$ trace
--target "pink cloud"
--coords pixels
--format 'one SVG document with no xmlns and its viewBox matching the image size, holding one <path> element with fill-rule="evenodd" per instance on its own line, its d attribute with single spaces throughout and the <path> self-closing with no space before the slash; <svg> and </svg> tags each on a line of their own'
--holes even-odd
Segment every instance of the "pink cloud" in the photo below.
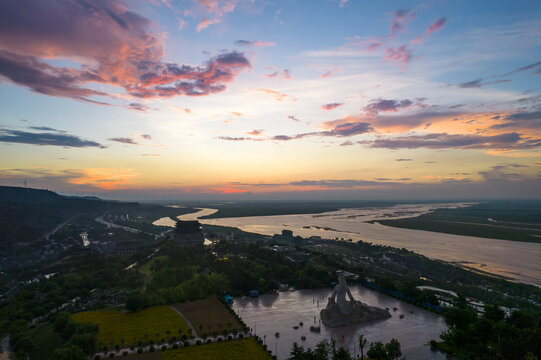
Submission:
<svg viewBox="0 0 541 360">
<path fill-rule="evenodd" d="M 325 104 L 321 106 L 322 109 L 328 111 L 335 109 L 345 104 L 343 103 L 328 103 L 330 104 Z"/>
<path fill-rule="evenodd" d="M 391 30 L 391 36 L 396 36 L 397 33 L 407 31 L 409 23 L 415 19 L 417 13 L 406 10 L 400 9 L 393 12 L 392 11 L 393 17 L 391 21 L 390 32 Z"/>
<path fill-rule="evenodd" d="M 269 74 L 265 74 L 264 76 L 268 78 L 282 78 L 288 80 L 289 80 L 292 78 L 290 72 L 290 70 L 286 69 L 285 69 L 281 71 L 274 71 L 273 73 Z"/>
<path fill-rule="evenodd" d="M 341 69 L 337 66 L 333 66 L 332 69 L 325 69 L 325 72 L 319 77 L 323 79 L 325 78 L 328 78 L 341 71 Z"/>
<path fill-rule="evenodd" d="M 440 18 L 435 22 L 426 30 L 426 34 L 427 36 L 434 32 L 436 32 L 440 30 L 442 28 L 446 21 L 446 18 Z"/>
<path fill-rule="evenodd" d="M 222 20 L 218 19 L 213 19 L 203 18 L 198 24 L 196 28 L 197 31 L 199 32 L 211 25 L 218 23 Z"/>
<path fill-rule="evenodd" d="M 245 40 L 238 40 L 234 42 L 235 45 L 243 47 L 271 47 L 276 46 L 276 42 L 268 42 L 260 40 L 253 41 Z"/>
<path fill-rule="evenodd" d="M 288 118 L 288 119 L 298 122 L 300 122 L 300 120 L 294 116 L 293 115 L 289 115 Z"/>
<path fill-rule="evenodd" d="M 129 104 L 125 106 L 127 108 L 131 110 L 133 110 L 141 112 L 145 112 L 149 110 L 159 110 L 155 108 L 152 108 L 144 104 L 138 103 L 129 103 Z"/>
<path fill-rule="evenodd" d="M 423 44 L 426 39 L 433 33 L 438 31 L 443 27 L 446 22 L 446 18 L 440 18 L 426 29 L 425 33 L 414 38 L 411 42 L 415 44 Z"/>
<path fill-rule="evenodd" d="M 260 41 L 258 40 L 253 42 L 253 46 L 258 47 L 269 47 L 276 46 L 276 43 L 274 42 L 270 42 Z"/>
<path fill-rule="evenodd" d="M 399 65 L 407 66 L 413 57 L 413 50 L 410 49 L 405 45 L 395 48 L 390 47 L 385 49 L 384 60 L 392 62 Z"/>
<path fill-rule="evenodd" d="M 328 71 L 326 72 L 319 77 L 323 78 L 327 78 L 330 77 L 335 73 L 332 71 Z"/>
<path fill-rule="evenodd" d="M 178 30 L 182 30 L 186 24 L 186 21 L 182 20 L 184 19 L 179 19 L 178 22 Z"/>
<path fill-rule="evenodd" d="M 207 15 L 200 21 L 196 28 L 198 32 L 199 32 L 211 25 L 218 23 L 222 21 L 222 17 L 226 14 L 234 11 L 238 0 L 195 0 L 199 7 L 196 11 L 191 11 L 190 15 L 194 16 L 198 13 L 203 13 Z"/>
<path fill-rule="evenodd" d="M 379 114 L 379 113 L 396 112 L 402 109 L 407 109 L 415 103 L 408 99 L 399 100 L 393 99 L 383 99 L 379 98 L 372 101 L 367 105 L 363 109 L 367 116 L 373 117 Z"/>
<path fill-rule="evenodd" d="M 150 31 L 152 24 L 150 20 L 128 9 L 124 2 L 117 0 L 81 3 L 68 0 L 49 2 L 38 0 L 29 0 L 23 4 L 19 2 L 0 2 L 0 33 L 11 36 L 0 36 L 0 64 L 0 77 L 39 93 L 53 96 L 64 97 L 105 104 L 88 98 L 95 96 L 114 97 L 109 93 L 88 88 L 86 84 L 92 82 L 120 87 L 133 96 L 144 97 L 174 96 L 178 95 L 199 96 L 220 92 L 226 89 L 225 83 L 231 82 L 243 70 L 251 66 L 242 53 L 234 52 L 221 54 L 211 59 L 203 66 L 181 65 L 162 62 L 164 52 L 161 38 Z M 81 64 L 78 69 L 49 65 L 44 59 L 69 59 Z M 143 110 L 142 106 L 132 106 L 136 110 Z"/>
</svg>

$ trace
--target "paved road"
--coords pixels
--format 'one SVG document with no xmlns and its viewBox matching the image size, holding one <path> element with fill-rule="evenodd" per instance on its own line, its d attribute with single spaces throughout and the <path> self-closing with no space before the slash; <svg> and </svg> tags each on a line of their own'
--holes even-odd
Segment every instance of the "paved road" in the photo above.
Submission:
<svg viewBox="0 0 541 360">
<path fill-rule="evenodd" d="M 96 218 L 95 221 L 108 227 L 117 228 L 130 232 L 134 233 L 138 233 L 141 232 L 140 230 L 133 228 L 121 225 L 116 224 L 111 222 L 109 222 L 103 219 L 103 215 Z M 156 234 L 150 234 L 154 236 Z"/>
<path fill-rule="evenodd" d="M 159 234 L 152 233 L 144 231 L 134 228 L 122 225 L 117 224 L 107 221 L 103 219 L 104 215 L 101 215 L 95 219 L 95 221 L 108 227 L 117 228 L 133 233 L 142 233 L 156 237 L 164 237 L 166 233 L 173 231 L 170 229 L 165 230 Z"/>
<path fill-rule="evenodd" d="M 48 240 L 51 235 L 53 235 L 64 226 L 73 220 L 77 215 L 75 215 L 70 218 L 56 227 L 51 231 L 47 233 L 44 237 Z"/>
</svg>

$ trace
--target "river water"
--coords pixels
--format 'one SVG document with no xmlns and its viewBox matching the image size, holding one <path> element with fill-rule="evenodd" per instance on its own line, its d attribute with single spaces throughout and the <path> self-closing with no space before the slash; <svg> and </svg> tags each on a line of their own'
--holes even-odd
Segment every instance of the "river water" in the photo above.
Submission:
<svg viewBox="0 0 541 360">
<path fill-rule="evenodd" d="M 236 227 L 244 231 L 270 235 L 278 233 L 285 229 L 292 230 L 294 234 L 305 237 L 316 236 L 326 239 L 344 238 L 407 249 L 434 259 L 442 260 L 464 266 L 507 277 L 513 280 L 541 286 L 541 244 L 447 234 L 420 230 L 397 228 L 366 222 L 372 220 L 397 219 L 417 216 L 444 207 L 469 206 L 465 204 L 410 204 L 382 207 L 346 209 L 318 214 L 306 214 L 206 219 L 199 219 L 205 224 Z"/>
<path fill-rule="evenodd" d="M 183 221 L 191 221 L 196 220 L 200 217 L 208 216 L 217 212 L 217 209 L 201 208 L 197 208 L 197 212 L 177 216 L 177 219 Z M 176 227 L 176 221 L 169 217 L 163 217 L 151 223 L 157 226 L 161 226 Z M 212 242 L 205 238 L 204 245 L 208 245 L 212 244 Z"/>
<path fill-rule="evenodd" d="M 319 324 L 319 313 L 326 305 L 332 289 L 305 290 L 263 295 L 257 298 L 236 298 L 233 305 L 234 309 L 247 325 L 253 329 L 260 338 L 264 340 L 269 349 L 281 359 L 287 359 L 293 343 L 312 348 L 323 339 L 334 339 L 340 347 L 348 348 L 352 355 L 359 355 L 358 340 L 359 334 L 364 334 L 369 342 L 378 340 L 384 342 L 388 342 L 395 337 L 401 344 L 402 353 L 409 359 L 429 360 L 442 360 L 447 358 L 442 353 L 431 350 L 427 343 L 432 339 L 439 340 L 439 336 L 446 328 L 444 320 L 441 316 L 361 286 L 351 286 L 350 289 L 354 298 L 370 305 L 390 309 L 393 318 L 380 321 L 339 328 L 328 328 L 321 324 L 321 333 L 310 332 L 310 326 Z M 300 323 L 305 323 L 301 328 L 292 328 Z M 274 336 L 276 332 L 280 332 L 279 337 Z M 365 355 L 369 344 L 363 351 Z M 302 341 L 301 336 L 305 336 L 306 340 Z M 400 320 L 400 314 L 405 316 Z"/>
<path fill-rule="evenodd" d="M 217 209 L 201 208 L 195 208 L 200 211 L 192 213 L 177 216 L 177 219 L 183 221 L 191 221 L 196 220 L 200 217 L 208 216 L 217 212 Z M 153 225 L 160 226 L 164 226 L 175 227 L 176 221 L 169 217 L 163 217 L 153 222 Z"/>
<path fill-rule="evenodd" d="M 495 274 L 504 276 L 516 281 L 541 286 L 541 244 L 456 235 L 426 231 L 389 227 L 377 223 L 373 224 L 366 222 L 373 220 L 396 219 L 414 217 L 442 208 L 454 208 L 472 205 L 469 203 L 443 203 L 441 204 L 404 204 L 387 207 L 378 207 L 351 209 L 345 209 L 317 214 L 305 214 L 205 219 L 198 219 L 204 224 L 236 227 L 244 231 L 270 235 L 280 233 L 285 229 L 292 230 L 294 234 L 305 237 L 316 236 L 326 239 L 351 239 L 355 241 L 361 241 L 407 249 L 431 258 L 445 261 Z M 196 212 L 179 216 L 178 220 L 193 220 L 215 213 L 216 209 L 201 208 Z M 153 224 L 175 227 L 175 220 L 167 217 L 156 220 Z"/>
</svg>

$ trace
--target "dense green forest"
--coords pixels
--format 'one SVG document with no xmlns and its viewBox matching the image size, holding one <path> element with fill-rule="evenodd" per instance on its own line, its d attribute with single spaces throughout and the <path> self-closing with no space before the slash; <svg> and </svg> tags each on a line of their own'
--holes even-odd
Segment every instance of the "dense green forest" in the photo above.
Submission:
<svg viewBox="0 0 541 360">
<path fill-rule="evenodd" d="M 514 311 L 506 318 L 504 313 L 499 307 L 492 305 L 486 305 L 482 315 L 469 306 L 464 296 L 459 296 L 454 306 L 447 310 L 445 314 L 445 319 L 449 330 L 441 335 L 442 342 L 438 343 L 433 340 L 432 345 L 452 354 L 460 359 L 518 359 L 533 360 L 541 357 L 541 314 L 520 310 Z"/>
</svg>

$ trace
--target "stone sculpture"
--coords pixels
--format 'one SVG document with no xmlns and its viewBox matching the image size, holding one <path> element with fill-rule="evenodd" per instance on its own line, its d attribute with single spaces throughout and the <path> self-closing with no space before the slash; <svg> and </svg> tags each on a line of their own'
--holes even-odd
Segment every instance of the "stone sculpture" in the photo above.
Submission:
<svg viewBox="0 0 541 360">
<path fill-rule="evenodd" d="M 376 307 L 370 306 L 354 299 L 348 286 L 343 273 L 340 271 L 338 278 L 338 285 L 336 285 L 332 294 L 328 301 L 327 307 L 320 312 L 321 319 L 324 325 L 333 328 L 347 326 L 359 323 L 390 318 L 391 314 L 386 310 Z"/>
</svg>

